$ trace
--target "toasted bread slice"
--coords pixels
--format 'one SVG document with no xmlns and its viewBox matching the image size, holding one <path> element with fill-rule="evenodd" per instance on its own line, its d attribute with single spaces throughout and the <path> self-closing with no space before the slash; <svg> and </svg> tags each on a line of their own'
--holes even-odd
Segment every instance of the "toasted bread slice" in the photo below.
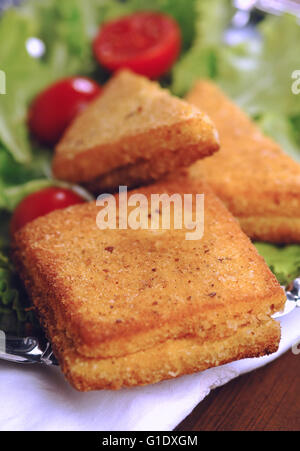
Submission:
<svg viewBox="0 0 300 451">
<path fill-rule="evenodd" d="M 186 240 L 186 229 L 175 229 L 171 222 L 171 229 L 99 230 L 95 220 L 100 210 L 93 202 L 54 212 L 27 225 L 15 236 L 13 258 L 55 349 L 56 355 L 68 380 L 79 390 L 110 388 L 150 383 L 204 369 L 239 358 L 261 355 L 276 350 L 280 339 L 280 326 L 269 317 L 284 306 L 285 296 L 274 276 L 235 220 L 210 190 L 200 182 L 194 183 L 183 175 L 127 194 L 144 194 L 150 202 L 152 193 L 205 194 L 204 236 L 199 240 Z"/>
<path fill-rule="evenodd" d="M 294 161 L 282 151 L 278 144 L 268 137 L 264 136 L 256 125 L 230 100 L 223 93 L 214 83 L 207 81 L 200 81 L 188 95 L 187 100 L 207 112 L 213 120 L 217 127 L 220 135 L 221 145 L 220 151 L 212 157 L 198 162 L 191 167 L 190 172 L 193 177 L 204 179 L 209 183 L 215 192 L 224 202 L 233 215 L 238 219 L 244 232 L 253 239 L 279 243 L 287 243 L 300 242 L 300 165 Z"/>
<path fill-rule="evenodd" d="M 64 334 L 58 331 L 55 325 L 55 321 L 46 313 L 48 330 L 52 341 L 52 346 L 59 358 L 63 372 L 73 387 L 81 391 L 105 389 L 117 389 L 141 385 L 152 384 L 163 380 L 177 377 L 186 374 L 202 371 L 210 367 L 218 366 L 239 359 L 263 356 L 276 352 L 280 338 L 280 329 L 279 324 L 271 320 L 256 325 L 242 326 L 230 335 L 222 339 L 211 339 L 204 341 L 196 336 L 181 337 L 176 339 L 172 338 L 145 349 L 118 357 L 102 359 L 86 357 L 76 351 L 72 342 L 66 338 Z"/>
<path fill-rule="evenodd" d="M 179 167 L 187 166 L 198 159 L 211 154 L 219 148 L 217 131 L 209 118 L 195 107 L 180 99 L 171 96 L 168 91 L 160 88 L 158 84 L 124 69 L 113 77 L 107 84 L 101 96 L 92 102 L 90 106 L 75 119 L 57 146 L 53 163 L 53 172 L 56 177 L 67 181 L 85 184 L 89 188 L 98 193 L 105 191 L 111 192 L 119 185 L 134 186 L 157 179 Z"/>
</svg>

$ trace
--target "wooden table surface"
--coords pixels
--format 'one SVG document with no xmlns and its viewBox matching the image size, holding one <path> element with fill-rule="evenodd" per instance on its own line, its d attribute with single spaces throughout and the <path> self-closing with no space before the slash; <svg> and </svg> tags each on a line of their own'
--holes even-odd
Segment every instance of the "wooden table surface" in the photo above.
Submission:
<svg viewBox="0 0 300 451">
<path fill-rule="evenodd" d="M 226 431 L 231 430 L 238 431 L 242 430 L 247 431 L 264 430 L 300 431 L 300 354 L 294 355 L 291 350 L 278 359 L 262 368 L 242 376 L 211 392 L 176 429 L 176 431 Z"/>
</svg>

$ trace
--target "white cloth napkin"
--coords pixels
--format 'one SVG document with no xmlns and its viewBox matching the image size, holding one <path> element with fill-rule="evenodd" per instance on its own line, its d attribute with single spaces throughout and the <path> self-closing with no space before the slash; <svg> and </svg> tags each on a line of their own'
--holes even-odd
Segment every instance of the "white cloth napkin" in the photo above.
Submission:
<svg viewBox="0 0 300 451">
<path fill-rule="evenodd" d="M 157 430 L 168 431 L 174 429 L 211 390 L 242 374 L 260 367 L 274 360 L 294 345 L 300 341 L 300 307 L 280 320 L 282 327 L 282 339 L 278 352 L 267 357 L 241 360 L 202 372 L 149 386 L 121 390 L 116 392 L 107 391 L 80 393 L 71 388 L 64 379 L 59 368 L 36 365 L 26 366 L 0 362 L 0 430 L 87 430 L 110 431 L 153 431 Z M 294 356 L 300 360 L 300 355 Z"/>
</svg>

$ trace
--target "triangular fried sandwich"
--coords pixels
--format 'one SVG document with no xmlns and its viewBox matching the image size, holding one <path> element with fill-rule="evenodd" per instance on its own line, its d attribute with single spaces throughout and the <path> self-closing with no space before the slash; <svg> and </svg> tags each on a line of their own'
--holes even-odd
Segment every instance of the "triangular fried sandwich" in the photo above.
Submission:
<svg viewBox="0 0 300 451">
<path fill-rule="evenodd" d="M 257 125 L 253 123 L 241 109 L 237 106 L 213 83 L 209 81 L 199 81 L 188 95 L 187 100 L 209 114 L 216 126 L 220 135 L 221 147 L 219 152 L 211 157 L 196 163 L 192 166 L 190 172 L 193 177 L 206 180 L 232 213 L 239 221 L 244 232 L 253 239 L 279 243 L 295 243 L 300 242 L 300 165 L 287 155 L 283 151 L 278 144 L 262 133 Z"/>
<path fill-rule="evenodd" d="M 106 85 L 102 94 L 87 107 L 74 121 L 63 136 L 56 149 L 53 164 L 53 174 L 59 179 L 82 184 L 95 193 L 110 192 L 120 185 L 132 187 L 151 182 L 178 168 L 188 166 L 198 159 L 210 155 L 219 148 L 217 131 L 208 116 L 183 100 L 172 96 L 167 90 L 161 88 L 158 84 L 124 69 L 115 75 Z"/>
</svg>

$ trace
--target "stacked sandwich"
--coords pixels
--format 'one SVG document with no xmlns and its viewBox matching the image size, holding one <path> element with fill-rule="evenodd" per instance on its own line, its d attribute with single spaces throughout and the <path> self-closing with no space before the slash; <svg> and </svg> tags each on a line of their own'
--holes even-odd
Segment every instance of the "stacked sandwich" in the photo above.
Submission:
<svg viewBox="0 0 300 451">
<path fill-rule="evenodd" d="M 14 260 L 53 347 L 56 356 L 67 379 L 77 390 L 111 389 L 152 383 L 205 369 L 242 358 L 260 356 L 277 351 L 280 338 L 280 326 L 271 316 L 284 307 L 285 294 L 248 237 L 275 242 L 300 241 L 299 199 L 300 167 L 287 157 L 275 143 L 261 134 L 254 124 L 211 83 L 204 81 L 198 83 L 185 101 L 174 97 L 153 82 L 127 71 L 120 71 L 108 82 L 102 95 L 75 119 L 58 144 L 53 163 L 53 173 L 59 179 L 81 184 L 97 195 L 116 192 L 121 185 L 132 189 L 129 194 L 142 196 L 150 202 L 152 195 L 204 195 L 203 237 L 196 240 L 185 239 L 188 227 L 176 227 L 174 221 L 166 229 L 159 218 L 157 228 L 99 228 L 97 224 L 99 209 L 95 201 L 53 212 L 30 223 L 14 236 Z M 117 223 L 120 219 L 120 195 L 114 194 Z M 153 214 L 162 215 L 160 210 L 153 212 L 145 207 L 148 220 Z M 192 217 L 198 216 L 193 202 L 190 206 Z"/>
</svg>

